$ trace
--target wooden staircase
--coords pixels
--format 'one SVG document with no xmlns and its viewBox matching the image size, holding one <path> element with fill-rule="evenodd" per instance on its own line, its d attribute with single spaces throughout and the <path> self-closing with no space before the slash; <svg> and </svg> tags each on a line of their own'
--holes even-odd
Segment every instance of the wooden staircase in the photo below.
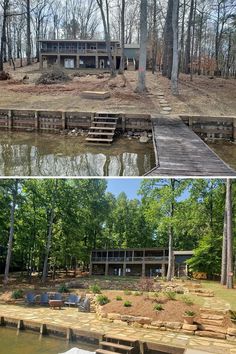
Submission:
<svg viewBox="0 0 236 354">
<path fill-rule="evenodd" d="M 118 337 L 113 336 L 105 335 L 103 340 L 101 341 L 100 342 L 100 348 L 96 350 L 96 354 L 111 354 L 115 352 L 121 354 L 137 354 L 140 352 L 138 342 L 137 340 L 129 339 Z"/>
<path fill-rule="evenodd" d="M 87 142 L 92 143 L 99 144 L 106 143 L 110 144 L 113 142 L 115 134 L 116 128 L 117 128 L 118 116 L 117 114 L 107 113 L 101 113 L 96 115 L 93 119 L 93 121 L 88 133 L 88 135 L 86 139 Z"/>
</svg>

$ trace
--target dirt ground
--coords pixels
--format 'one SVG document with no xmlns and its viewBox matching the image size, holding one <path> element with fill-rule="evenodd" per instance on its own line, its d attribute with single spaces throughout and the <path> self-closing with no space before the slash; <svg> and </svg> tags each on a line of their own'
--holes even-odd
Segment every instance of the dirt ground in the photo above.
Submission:
<svg viewBox="0 0 236 354">
<path fill-rule="evenodd" d="M 104 74 L 104 78 L 98 78 L 97 75 L 91 75 L 89 72 L 79 71 L 86 75 L 82 77 L 76 77 L 69 83 L 57 85 L 40 85 L 36 86 L 35 82 L 40 75 L 39 64 L 34 64 L 28 67 L 18 68 L 14 71 L 8 67 L 4 68 L 10 72 L 12 79 L 6 82 L 0 82 L 0 107 L 4 108 L 41 109 L 70 110 L 76 109 L 82 111 L 114 111 L 121 112 L 158 114 L 162 109 L 158 103 L 157 93 L 161 91 L 163 92 L 172 109 L 172 114 L 182 114 L 223 115 L 236 115 L 236 79 L 231 79 L 227 80 L 218 78 L 213 79 L 209 77 L 195 76 L 192 83 L 187 75 L 180 74 L 180 95 L 176 97 L 171 96 L 170 81 L 159 74 L 153 75 L 149 71 L 147 74 L 147 81 L 148 93 L 145 95 L 141 95 L 134 92 L 137 80 L 137 72 L 131 71 L 126 71 L 124 75 L 118 75 L 115 79 L 110 79 L 109 74 Z M 80 97 L 80 93 L 86 90 L 105 90 L 110 92 L 111 98 L 104 101 L 84 99 Z M 23 81 L 24 75 L 28 75 L 27 79 Z M 67 73 L 73 74 L 73 70 Z"/>
</svg>

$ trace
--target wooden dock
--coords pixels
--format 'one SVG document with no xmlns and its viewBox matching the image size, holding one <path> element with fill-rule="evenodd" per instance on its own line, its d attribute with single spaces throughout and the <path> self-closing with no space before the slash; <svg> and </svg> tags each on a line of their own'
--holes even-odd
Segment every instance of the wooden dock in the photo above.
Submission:
<svg viewBox="0 0 236 354">
<path fill-rule="evenodd" d="M 214 177 L 231 176 L 236 176 L 236 172 L 217 156 L 193 131 L 189 129 L 179 117 L 161 116 L 152 119 L 153 132 L 155 153 L 156 153 L 157 166 L 145 175 L 149 176 L 210 176 Z"/>
</svg>

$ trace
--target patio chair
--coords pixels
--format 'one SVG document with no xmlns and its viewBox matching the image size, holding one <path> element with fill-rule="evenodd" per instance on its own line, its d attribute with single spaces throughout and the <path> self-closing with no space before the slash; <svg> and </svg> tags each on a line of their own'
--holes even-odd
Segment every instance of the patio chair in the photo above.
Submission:
<svg viewBox="0 0 236 354">
<path fill-rule="evenodd" d="M 79 303 L 78 306 L 78 310 L 84 312 L 90 312 L 90 299 L 87 297 L 86 297 L 83 302 Z"/>
<path fill-rule="evenodd" d="M 47 293 L 42 293 L 44 294 L 41 294 L 40 300 L 40 304 L 43 305 L 48 305 L 49 303 L 49 297 Z"/>
<path fill-rule="evenodd" d="M 78 306 L 79 302 L 80 304 L 81 297 L 74 294 L 70 294 L 64 303 L 64 305 L 68 305 L 69 307 L 72 306 Z"/>
<path fill-rule="evenodd" d="M 35 294 L 31 293 L 27 293 L 29 294 L 26 294 L 26 296 L 25 300 L 28 305 L 32 305 L 36 304 L 36 298 Z"/>
<path fill-rule="evenodd" d="M 59 293 L 55 293 L 52 299 L 55 300 L 62 300 L 62 295 Z"/>
</svg>

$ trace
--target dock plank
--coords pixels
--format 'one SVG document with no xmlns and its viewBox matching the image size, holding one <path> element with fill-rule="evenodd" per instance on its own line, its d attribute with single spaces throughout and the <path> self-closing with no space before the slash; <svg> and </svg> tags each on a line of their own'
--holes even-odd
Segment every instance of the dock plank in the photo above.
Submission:
<svg viewBox="0 0 236 354">
<path fill-rule="evenodd" d="M 157 166 L 145 175 L 150 176 L 213 176 L 236 176 L 236 172 L 231 168 L 222 160 L 205 144 L 203 140 L 188 127 L 184 123 L 179 117 L 163 116 L 159 116 L 152 119 L 154 146 L 157 159 Z"/>
</svg>

